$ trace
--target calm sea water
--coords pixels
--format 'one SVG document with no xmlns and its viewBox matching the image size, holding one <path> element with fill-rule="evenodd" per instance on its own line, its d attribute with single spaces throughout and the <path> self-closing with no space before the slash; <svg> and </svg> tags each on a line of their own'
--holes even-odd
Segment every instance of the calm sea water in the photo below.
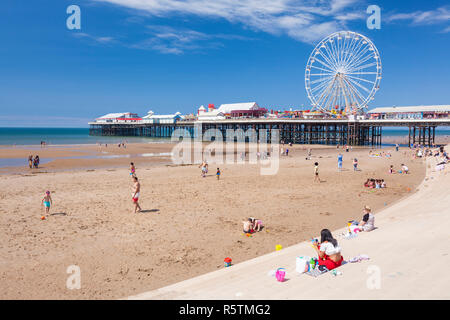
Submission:
<svg viewBox="0 0 450 320">
<path fill-rule="evenodd" d="M 166 142 L 170 139 L 158 138 L 132 137 L 113 137 L 89 136 L 89 128 L 0 128 L 0 145 L 40 145 L 40 141 L 44 141 L 48 144 L 55 145 L 86 144 L 107 143 L 112 144 L 125 141 L 130 142 Z M 397 129 L 383 128 L 383 136 L 408 136 L 408 129 L 401 128 Z M 442 128 L 436 128 L 436 135 L 450 136 L 450 129 Z"/>
<path fill-rule="evenodd" d="M 84 144 L 88 144 L 105 143 L 112 144 L 126 141 L 130 143 L 135 142 L 166 142 L 170 139 L 158 138 L 132 137 L 115 137 L 89 136 L 89 128 L 0 128 L 0 145 L 40 145 L 41 140 L 50 145 L 61 145 Z"/>
</svg>

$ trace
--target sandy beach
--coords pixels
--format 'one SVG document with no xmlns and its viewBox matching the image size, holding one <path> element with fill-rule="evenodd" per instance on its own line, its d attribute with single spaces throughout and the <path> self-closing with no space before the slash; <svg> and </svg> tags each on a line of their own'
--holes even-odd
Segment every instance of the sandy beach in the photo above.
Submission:
<svg viewBox="0 0 450 320">
<path fill-rule="evenodd" d="M 124 158 L 122 163 L 111 163 L 112 159 L 100 159 L 101 163 L 86 163 L 87 167 L 61 171 L 60 164 L 50 162 L 45 169 L 15 168 L 0 176 L 0 242 L 0 279 L 3 289 L 0 295 L 1 299 L 100 299 L 119 298 L 158 288 L 221 268 L 225 257 L 231 256 L 236 264 L 273 251 L 276 243 L 286 247 L 304 241 L 325 227 L 335 230 L 351 219 L 360 219 L 363 205 L 370 205 L 376 213 L 415 191 L 425 174 L 425 165 L 421 159 L 412 159 L 409 150 L 391 151 L 392 158 L 372 158 L 368 156 L 369 149 L 354 148 L 349 154 L 333 147 L 314 146 L 312 160 L 305 160 L 307 146 L 293 146 L 288 157 L 281 157 L 279 174 L 261 177 L 258 164 L 221 164 L 221 181 L 215 178 L 215 167 L 212 163 L 207 177 L 202 179 L 197 165 L 173 166 L 166 159 L 157 165 L 142 158 Z M 125 164 L 134 160 L 142 187 L 141 198 L 142 213 L 134 214 L 131 200 L 132 182 Z M 250 216 L 262 219 L 267 228 L 249 238 L 243 234 L 241 221 Z M 66 288 L 67 268 L 73 264 L 81 268 L 81 290 L 70 290 Z M 134 154 L 168 151 L 166 145 L 131 146 L 119 152 Z M 47 220 L 40 220 L 43 211 L 40 203 L 46 189 L 51 191 L 54 204 Z M 386 179 L 387 189 L 372 190 L 362 187 L 365 180 L 372 177 Z M 398 170 L 402 162 L 409 166 L 411 174 L 406 175 L 386 173 L 392 163 Z M 313 164 L 319 162 L 322 183 L 313 184 Z M 337 172 L 337 152 L 344 154 L 344 171 Z M 361 171 L 353 172 L 351 160 L 357 156 Z"/>
<path fill-rule="evenodd" d="M 371 232 L 358 233 L 355 238 L 348 239 L 343 236 L 346 232 L 346 227 L 332 231 L 342 249 L 346 263 L 334 270 L 316 277 L 298 273 L 296 269 L 296 257 L 301 256 L 313 256 L 310 240 L 241 263 L 161 288 L 125 298 L 126 299 L 153 299 L 200 300 L 213 298 L 218 300 L 313 300 L 317 301 L 338 300 L 420 300 L 448 300 L 450 296 L 449 288 L 450 282 L 447 269 L 442 267 L 450 263 L 448 240 L 448 231 L 450 227 L 450 199 L 448 192 L 450 185 L 450 177 L 448 169 L 435 171 L 436 158 L 427 158 L 426 177 L 418 187 L 418 191 L 379 212 L 376 217 L 376 229 Z M 270 273 L 282 266 L 286 272 L 285 282 L 278 282 Z M 351 262 L 354 258 L 364 254 L 365 260 Z M 245 303 L 236 301 L 236 304 Z"/>
</svg>

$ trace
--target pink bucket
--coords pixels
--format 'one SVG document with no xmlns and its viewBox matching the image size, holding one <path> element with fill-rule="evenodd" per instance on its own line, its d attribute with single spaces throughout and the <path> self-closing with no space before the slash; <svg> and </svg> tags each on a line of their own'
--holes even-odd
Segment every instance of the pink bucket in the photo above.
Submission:
<svg viewBox="0 0 450 320">
<path fill-rule="evenodd" d="M 275 275 L 277 280 L 277 281 L 282 282 L 284 281 L 285 277 L 285 269 L 283 268 L 278 268 Z"/>
</svg>

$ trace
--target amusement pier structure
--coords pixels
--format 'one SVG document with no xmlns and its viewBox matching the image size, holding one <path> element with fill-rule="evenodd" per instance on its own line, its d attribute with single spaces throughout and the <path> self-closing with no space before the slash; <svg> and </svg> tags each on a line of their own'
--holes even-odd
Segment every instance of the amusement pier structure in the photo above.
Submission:
<svg viewBox="0 0 450 320">
<path fill-rule="evenodd" d="M 171 115 L 155 115 L 150 111 L 148 115 L 141 118 L 134 113 L 108 114 L 89 123 L 91 135 L 110 136 L 130 136 L 168 138 L 178 129 L 185 129 L 191 137 L 198 138 L 200 130 L 204 139 L 204 133 L 209 129 L 216 129 L 220 131 L 223 139 L 227 139 L 227 130 L 255 130 L 259 142 L 271 142 L 272 129 L 278 129 L 280 140 L 297 144 L 352 145 L 382 146 L 382 127 L 409 127 L 409 144 L 435 145 L 435 132 L 437 127 L 450 125 L 450 105 L 378 108 L 367 111 L 369 105 L 380 88 L 382 76 L 382 67 L 380 53 L 371 40 L 360 34 L 350 31 L 340 31 L 332 34 L 319 42 L 310 55 L 305 70 L 305 88 L 312 107 L 311 110 L 275 112 L 261 108 L 254 102 L 221 105 L 217 110 L 213 105 L 208 105 L 208 110 L 202 106 L 198 109 L 197 115 L 183 116 L 178 113 Z M 219 137 L 206 137 L 210 141 Z"/>
</svg>

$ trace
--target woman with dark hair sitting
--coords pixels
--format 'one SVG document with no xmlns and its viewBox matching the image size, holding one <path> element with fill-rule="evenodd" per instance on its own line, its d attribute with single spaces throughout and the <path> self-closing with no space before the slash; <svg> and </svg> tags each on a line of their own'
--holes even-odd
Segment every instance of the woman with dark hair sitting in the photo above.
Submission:
<svg viewBox="0 0 450 320">
<path fill-rule="evenodd" d="M 321 232 L 321 240 L 320 244 L 314 242 L 313 246 L 316 251 L 318 255 L 318 262 L 319 266 L 324 265 L 328 270 L 332 270 L 340 266 L 344 260 L 341 254 L 341 248 L 339 247 L 336 239 L 334 239 L 331 233 L 328 229 L 323 229 Z"/>
</svg>

